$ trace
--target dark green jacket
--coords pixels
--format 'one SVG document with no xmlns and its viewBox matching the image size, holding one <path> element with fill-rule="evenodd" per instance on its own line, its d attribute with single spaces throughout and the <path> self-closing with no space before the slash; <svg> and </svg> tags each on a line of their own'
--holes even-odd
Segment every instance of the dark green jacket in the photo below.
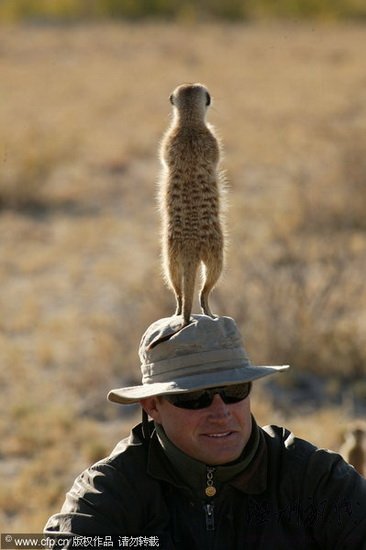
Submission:
<svg viewBox="0 0 366 550">
<path fill-rule="evenodd" d="M 299 439 L 285 429 L 274 426 L 260 428 L 260 442 L 255 457 L 241 473 L 221 486 L 214 497 L 205 497 L 204 492 L 195 495 L 174 470 L 154 432 L 149 443 L 144 442 L 139 424 L 128 437 L 120 442 L 109 457 L 95 464 L 79 476 L 67 496 L 61 512 L 51 517 L 45 528 L 45 533 L 50 534 L 159 536 L 160 548 L 183 550 L 234 550 L 238 549 L 273 550 L 320 550 L 335 549 L 366 550 L 366 481 L 338 455 L 315 447 L 306 441 Z"/>
</svg>

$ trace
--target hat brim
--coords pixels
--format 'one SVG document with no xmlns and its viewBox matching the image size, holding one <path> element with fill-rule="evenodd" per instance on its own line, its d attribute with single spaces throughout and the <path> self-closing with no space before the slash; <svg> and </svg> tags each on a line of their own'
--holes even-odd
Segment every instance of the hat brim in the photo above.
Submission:
<svg viewBox="0 0 366 550">
<path fill-rule="evenodd" d="M 209 374 L 196 374 L 185 377 L 180 377 L 175 380 L 168 382 L 148 383 L 140 385 L 114 389 L 109 392 L 107 397 L 110 401 L 122 404 L 130 404 L 137 403 L 142 399 L 154 396 L 188 392 L 219 386 L 225 386 L 252 381 L 289 369 L 289 365 L 275 366 L 247 366 L 240 367 L 213 372 Z"/>
</svg>

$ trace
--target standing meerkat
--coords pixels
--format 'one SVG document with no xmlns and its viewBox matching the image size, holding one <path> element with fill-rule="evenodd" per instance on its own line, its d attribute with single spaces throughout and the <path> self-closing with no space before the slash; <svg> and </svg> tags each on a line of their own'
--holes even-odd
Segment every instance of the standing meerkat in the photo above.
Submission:
<svg viewBox="0 0 366 550">
<path fill-rule="evenodd" d="M 365 438 L 365 430 L 363 426 L 356 424 L 347 431 L 345 441 L 340 449 L 340 453 L 348 463 L 352 465 L 361 475 L 365 476 L 366 460 L 366 454 L 364 446 Z"/>
<path fill-rule="evenodd" d="M 222 271 L 223 265 L 224 242 L 221 218 L 221 195 L 223 179 L 218 169 L 220 158 L 220 146 L 212 128 L 206 121 L 206 111 L 211 102 L 211 97 L 205 86 L 196 83 L 179 85 L 169 97 L 173 107 L 173 120 L 162 140 L 160 155 L 163 168 L 159 184 L 160 192 L 159 200 L 162 216 L 162 250 L 164 274 L 176 297 L 176 315 L 183 315 L 183 326 L 189 324 L 192 307 L 197 269 L 202 266 L 202 287 L 200 291 L 200 305 L 205 314 L 213 316 L 209 307 L 208 298 Z"/>
</svg>

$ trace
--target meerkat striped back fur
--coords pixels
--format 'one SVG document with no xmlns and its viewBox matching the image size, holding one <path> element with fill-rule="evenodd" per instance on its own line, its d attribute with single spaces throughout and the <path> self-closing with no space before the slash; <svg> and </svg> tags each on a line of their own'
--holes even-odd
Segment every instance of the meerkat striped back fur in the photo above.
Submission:
<svg viewBox="0 0 366 550">
<path fill-rule="evenodd" d="M 164 274 L 176 297 L 176 315 L 183 315 L 183 326 L 189 324 L 193 301 L 196 275 L 198 268 L 202 266 L 202 287 L 200 291 L 200 305 L 205 314 L 213 316 L 207 298 L 219 278 L 223 268 L 224 248 L 224 237 L 221 216 L 222 203 L 223 177 L 218 168 L 220 159 L 220 146 L 212 128 L 205 120 L 207 109 L 211 102 L 211 98 L 207 88 L 200 84 L 183 84 L 175 89 L 170 98 L 173 108 L 173 116 L 172 123 L 163 137 L 160 153 L 163 168 L 159 183 L 160 189 L 159 199 L 162 216 L 162 250 Z"/>
</svg>

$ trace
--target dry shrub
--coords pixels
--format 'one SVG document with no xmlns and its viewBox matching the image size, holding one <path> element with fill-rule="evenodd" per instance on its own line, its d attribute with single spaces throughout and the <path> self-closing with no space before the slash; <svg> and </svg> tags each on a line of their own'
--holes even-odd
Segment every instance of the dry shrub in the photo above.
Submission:
<svg viewBox="0 0 366 550">
<path fill-rule="evenodd" d="M 258 262 L 245 272 L 247 284 L 254 291 L 246 297 L 251 315 L 262 328 L 257 346 L 266 356 L 284 360 L 294 364 L 297 369 L 320 374 L 333 373 L 342 377 L 351 377 L 359 375 L 363 372 L 364 356 L 362 341 L 362 332 L 357 329 L 357 320 L 362 314 L 362 308 L 355 310 L 355 304 L 362 293 L 363 279 L 359 264 L 346 256 L 311 258 L 311 253 L 306 252 L 309 243 L 300 241 L 295 248 L 282 238 L 278 244 L 281 250 L 277 261 L 270 265 L 264 261 Z"/>
<path fill-rule="evenodd" d="M 7 144 L 0 185 L 1 282 L 0 357 L 0 386 L 4 397 L 0 406 L 1 455 L 0 472 L 7 474 L 0 498 L 6 512 L 4 524 L 39 531 L 47 516 L 57 510 L 76 473 L 110 449 L 136 420 L 135 411 L 106 402 L 108 389 L 136 383 L 140 378 L 137 348 L 142 332 L 155 318 L 171 315 L 175 307 L 173 294 L 165 287 L 160 273 L 158 212 L 155 203 L 158 141 L 169 119 L 169 93 L 180 81 L 201 80 L 209 86 L 215 100 L 209 116 L 222 135 L 226 155 L 223 167 L 229 170 L 229 243 L 226 272 L 212 295 L 213 312 L 235 317 L 242 330 L 253 363 L 290 363 L 293 369 L 253 393 L 253 408 L 261 424 L 282 423 L 322 446 L 332 446 L 338 432 L 337 414 L 349 418 L 355 411 L 353 402 L 364 403 L 365 325 L 363 282 L 365 249 L 364 194 L 364 141 L 363 30 L 356 28 L 265 27 L 130 25 L 2 28 L 2 90 L 8 100 L 0 104 L 2 142 Z M 331 408 L 345 391 L 345 379 L 351 378 L 349 407 Z M 309 403 L 315 392 L 319 401 Z"/>
<path fill-rule="evenodd" d="M 0 523 L 8 530 L 24 532 L 26 524 L 29 532 L 40 532 L 49 515 L 61 507 L 65 493 L 69 489 L 74 478 L 80 471 L 109 454 L 114 444 L 127 435 L 130 424 L 119 420 L 118 424 L 105 425 L 76 415 L 72 411 L 72 405 L 62 407 L 48 403 L 42 407 L 25 403 L 14 406 L 8 417 L 9 424 L 13 428 L 7 432 L 3 430 L 3 441 L 2 450 L 4 456 L 0 463 L 0 472 L 4 480 L 0 490 Z"/>
<path fill-rule="evenodd" d="M 366 231 L 366 141 L 363 134 L 355 130 L 349 130 L 346 136 L 332 136 L 332 141 L 336 141 L 333 155 L 323 160 L 323 165 L 316 171 L 310 166 L 299 170 L 294 179 L 294 184 L 297 189 L 300 220 L 299 232 L 329 237 L 331 235 L 338 239 L 342 239 L 342 233 L 348 235 Z"/>
<path fill-rule="evenodd" d="M 7 142 L 4 157 L 3 167 L 0 180 L 0 209 L 39 209 L 50 203 L 50 198 L 47 194 L 47 185 L 52 175 L 57 171 L 59 167 L 69 163 L 76 153 L 75 143 L 65 142 L 61 138 L 45 134 L 33 127 L 25 135 L 17 136 L 17 141 L 13 143 Z"/>
</svg>

